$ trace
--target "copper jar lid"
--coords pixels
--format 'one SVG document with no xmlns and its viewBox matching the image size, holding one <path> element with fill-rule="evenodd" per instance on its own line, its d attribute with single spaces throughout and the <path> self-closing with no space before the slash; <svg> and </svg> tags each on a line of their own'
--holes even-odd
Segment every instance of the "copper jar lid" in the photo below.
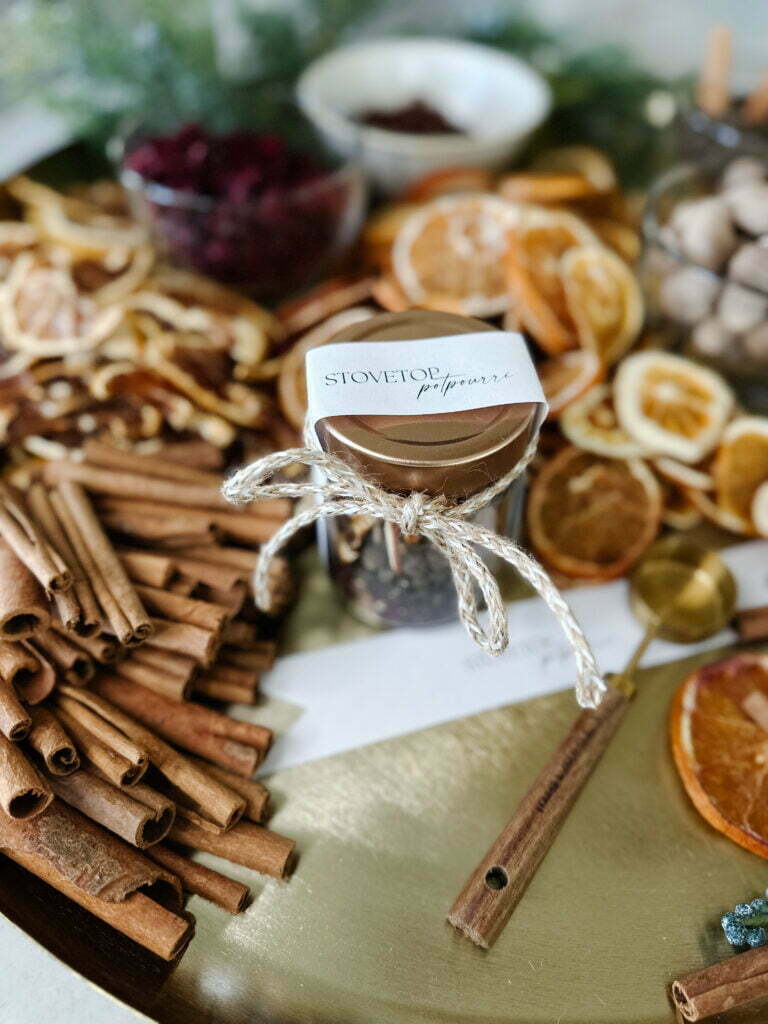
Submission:
<svg viewBox="0 0 768 1024">
<path fill-rule="evenodd" d="M 535 425 L 536 403 L 519 403 L 458 412 L 409 416 L 357 415 L 329 417 L 317 423 L 318 437 L 324 449 L 340 456 L 382 487 L 395 492 L 421 491 L 460 500 L 491 484 L 511 469 L 523 455 Z M 486 323 L 473 318 L 430 310 L 414 310 L 406 312 L 382 314 L 345 328 L 333 338 L 333 342 L 414 340 L 495 330 Z"/>
</svg>

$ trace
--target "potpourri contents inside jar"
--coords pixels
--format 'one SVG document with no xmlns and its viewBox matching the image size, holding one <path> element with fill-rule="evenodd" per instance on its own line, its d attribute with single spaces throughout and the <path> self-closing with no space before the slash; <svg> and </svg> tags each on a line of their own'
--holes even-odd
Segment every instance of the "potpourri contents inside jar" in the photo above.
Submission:
<svg viewBox="0 0 768 1024">
<path fill-rule="evenodd" d="M 426 415 L 384 415 L 332 416 L 317 422 L 317 433 L 323 448 L 341 457 L 368 479 L 390 492 L 401 494 L 419 492 L 431 497 L 443 494 L 449 503 L 459 502 L 491 485 L 519 462 L 537 425 L 535 401 Z M 457 598 L 451 570 L 445 556 L 424 536 L 404 536 L 399 527 L 367 514 L 336 517 L 321 523 L 321 547 L 325 549 L 330 571 L 355 615 L 372 626 L 427 625 L 450 621 L 457 616 Z M 405 341 L 470 334 L 467 345 L 478 346 L 478 332 L 494 333 L 488 324 L 469 318 L 429 310 L 378 316 L 344 329 L 333 341 Z M 516 536 L 520 523 L 524 483 L 521 477 L 503 494 L 468 518 L 502 536 Z"/>
<path fill-rule="evenodd" d="M 462 130 L 426 101 L 417 99 L 397 109 L 385 110 L 372 109 L 358 114 L 357 119 L 363 125 L 400 133 L 417 134 L 464 134 Z"/>
</svg>

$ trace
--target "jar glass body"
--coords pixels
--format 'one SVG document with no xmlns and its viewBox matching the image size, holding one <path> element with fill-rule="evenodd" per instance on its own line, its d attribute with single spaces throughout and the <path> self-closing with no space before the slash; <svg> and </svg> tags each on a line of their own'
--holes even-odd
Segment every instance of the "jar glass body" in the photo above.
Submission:
<svg viewBox="0 0 768 1024">
<path fill-rule="evenodd" d="M 321 524 L 320 541 L 331 575 L 353 615 L 372 627 L 425 626 L 454 621 L 457 616 L 457 596 L 450 567 L 444 555 L 425 537 L 405 538 L 397 526 L 364 515 L 333 518 Z M 516 538 L 520 535 L 524 503 L 525 480 L 520 476 L 502 496 L 467 519 L 502 536 Z M 483 556 L 493 572 L 497 567 L 497 559 L 494 555 Z"/>
</svg>

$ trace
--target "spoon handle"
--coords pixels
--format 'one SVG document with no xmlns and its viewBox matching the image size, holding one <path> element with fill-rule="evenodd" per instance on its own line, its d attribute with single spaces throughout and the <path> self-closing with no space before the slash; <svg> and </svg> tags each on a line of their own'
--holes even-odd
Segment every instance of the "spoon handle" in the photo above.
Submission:
<svg viewBox="0 0 768 1024">
<path fill-rule="evenodd" d="M 477 945 L 488 949 L 500 934 L 554 840 L 592 770 L 606 749 L 630 702 L 625 694 L 611 685 L 598 709 L 581 711 L 569 732 L 521 802 L 510 820 L 466 883 L 448 914 L 448 921 Z"/>
</svg>

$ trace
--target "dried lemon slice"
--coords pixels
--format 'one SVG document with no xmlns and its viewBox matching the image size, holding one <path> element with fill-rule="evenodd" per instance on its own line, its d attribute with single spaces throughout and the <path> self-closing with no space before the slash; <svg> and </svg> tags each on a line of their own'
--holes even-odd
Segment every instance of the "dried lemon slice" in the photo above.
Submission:
<svg viewBox="0 0 768 1024">
<path fill-rule="evenodd" d="M 604 193 L 616 188 L 618 183 L 615 171 L 609 159 L 602 151 L 587 145 L 570 145 L 547 149 L 538 154 L 531 165 L 531 170 L 538 171 L 578 174 L 590 182 L 594 189 Z"/>
<path fill-rule="evenodd" d="M 574 401 L 580 397 L 602 378 L 604 370 L 602 363 L 594 353 L 583 350 L 574 350 L 546 360 L 538 366 L 538 373 L 548 405 L 548 418 L 556 418 Z M 506 329 L 517 329 L 511 324 Z"/>
<path fill-rule="evenodd" d="M 682 463 L 668 456 L 659 456 L 652 460 L 654 468 L 666 480 L 680 487 L 694 489 L 706 492 L 713 491 L 715 487 L 714 479 L 711 474 L 704 469 Z"/>
<path fill-rule="evenodd" d="M 744 519 L 750 520 L 753 500 L 757 489 L 768 480 L 768 418 L 756 416 L 743 416 L 735 419 L 726 427 L 713 464 L 713 471 L 717 501 L 722 508 Z"/>
<path fill-rule="evenodd" d="M 642 460 L 609 459 L 569 446 L 546 463 L 533 482 L 528 505 L 528 527 L 534 548 L 546 563 L 568 576 L 583 579 L 607 580 L 619 577 L 633 564 L 655 537 L 659 529 L 662 506 L 661 490 L 655 477 Z"/>
<path fill-rule="evenodd" d="M 637 278 L 622 259 L 605 247 L 580 246 L 566 250 L 561 259 L 561 271 L 568 311 L 576 327 L 580 343 L 583 347 L 595 351 L 608 366 L 614 363 L 631 347 L 640 332 L 644 314 L 643 301 Z"/>
<path fill-rule="evenodd" d="M 751 505 L 751 518 L 757 532 L 760 536 L 768 537 L 768 481 L 759 486 L 754 494 Z"/>
<path fill-rule="evenodd" d="M 713 371 L 681 357 L 661 352 L 641 352 L 629 356 L 621 362 L 614 383 L 614 393 L 617 415 L 624 429 L 648 451 L 661 455 L 668 455 L 685 463 L 697 463 L 714 448 L 720 439 L 733 406 L 733 394 L 723 379 Z"/>
<path fill-rule="evenodd" d="M 498 192 L 504 199 L 515 202 L 542 204 L 555 204 L 576 201 L 599 194 L 600 190 L 596 189 L 589 180 L 579 173 L 569 172 L 562 173 L 545 171 L 546 172 L 516 172 L 505 176 L 499 181 Z"/>
<path fill-rule="evenodd" d="M 459 194 L 436 199 L 409 216 L 396 236 L 392 252 L 393 275 L 413 306 L 423 306 L 435 294 L 453 299 L 457 309 L 467 315 L 492 316 L 503 313 L 509 301 L 502 261 L 508 245 L 507 237 L 510 230 L 520 223 L 520 208 L 495 196 L 483 194 Z"/>
<path fill-rule="evenodd" d="M 618 421 L 614 407 L 612 390 L 609 385 L 596 385 L 580 398 L 570 404 L 561 416 L 560 425 L 563 432 L 571 443 L 583 449 L 611 458 L 636 458 L 645 454 L 642 446 L 625 431 Z"/>
</svg>

